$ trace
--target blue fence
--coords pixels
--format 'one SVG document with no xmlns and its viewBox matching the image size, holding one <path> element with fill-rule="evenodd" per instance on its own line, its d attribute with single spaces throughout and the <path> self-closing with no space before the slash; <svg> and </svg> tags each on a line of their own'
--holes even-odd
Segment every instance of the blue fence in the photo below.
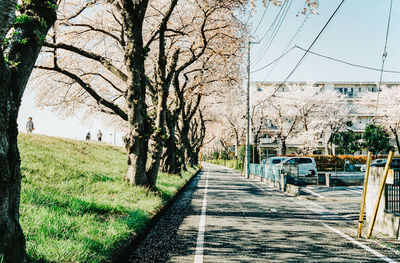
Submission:
<svg viewBox="0 0 400 263">
<path fill-rule="evenodd" d="M 271 165 L 267 166 L 258 164 L 250 164 L 250 174 L 262 177 L 276 182 L 280 182 L 280 172 L 276 167 L 276 166 Z"/>
</svg>

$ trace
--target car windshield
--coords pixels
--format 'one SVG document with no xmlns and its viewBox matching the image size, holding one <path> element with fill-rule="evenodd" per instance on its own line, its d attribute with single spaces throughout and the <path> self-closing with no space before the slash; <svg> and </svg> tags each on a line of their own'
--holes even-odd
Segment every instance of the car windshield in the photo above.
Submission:
<svg viewBox="0 0 400 263">
<path fill-rule="evenodd" d="M 285 159 L 281 158 L 279 159 L 273 159 L 271 163 L 274 164 L 279 164 L 280 163 Z"/>
</svg>

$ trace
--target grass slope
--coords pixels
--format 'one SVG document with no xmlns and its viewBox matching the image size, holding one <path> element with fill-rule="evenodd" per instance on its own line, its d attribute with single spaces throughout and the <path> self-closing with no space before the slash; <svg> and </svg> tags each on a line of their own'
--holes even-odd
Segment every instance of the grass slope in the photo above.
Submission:
<svg viewBox="0 0 400 263">
<path fill-rule="evenodd" d="M 158 208 L 163 206 L 189 178 L 195 171 L 194 167 L 188 170 L 182 177 L 160 174 L 157 182 L 158 194 L 141 187 L 131 187 L 122 179 L 127 168 L 125 149 L 95 142 L 86 142 L 42 136 L 25 134 L 18 137 L 22 163 L 21 168 L 23 176 L 22 185 L 20 215 L 20 221 L 26 237 L 28 257 L 34 262 L 92 262 L 107 261 L 116 247 L 135 233 L 142 231 L 146 223 Z"/>
</svg>

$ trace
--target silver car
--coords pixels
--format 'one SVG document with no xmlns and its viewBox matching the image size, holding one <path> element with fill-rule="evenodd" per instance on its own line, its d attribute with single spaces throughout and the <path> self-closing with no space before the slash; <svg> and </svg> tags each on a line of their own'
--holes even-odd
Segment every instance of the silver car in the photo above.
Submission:
<svg viewBox="0 0 400 263">
<path fill-rule="evenodd" d="M 386 163 L 386 159 L 376 159 L 371 162 L 371 166 L 374 166 Z M 360 169 L 361 172 L 365 172 L 366 168 L 366 164 L 365 164 L 361 166 Z"/>
<path fill-rule="evenodd" d="M 313 176 L 317 175 L 316 163 L 313 157 L 289 157 L 281 162 L 278 166 L 282 169 L 283 166 L 292 164 L 297 166 L 298 176 Z"/>
</svg>

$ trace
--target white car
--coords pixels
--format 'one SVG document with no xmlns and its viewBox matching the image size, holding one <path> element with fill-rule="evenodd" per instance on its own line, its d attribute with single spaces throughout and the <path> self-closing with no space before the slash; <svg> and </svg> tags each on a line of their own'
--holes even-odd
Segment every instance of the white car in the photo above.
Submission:
<svg viewBox="0 0 400 263">
<path fill-rule="evenodd" d="M 371 166 L 373 167 L 377 165 L 381 165 L 386 163 L 386 159 L 376 159 L 372 161 L 371 162 Z M 366 168 L 366 164 L 365 164 L 361 166 L 360 169 L 361 172 L 365 172 Z"/>
<path fill-rule="evenodd" d="M 298 172 L 298 176 L 313 176 L 317 175 L 316 163 L 313 157 L 289 157 L 281 162 L 278 166 L 281 171 L 283 166 L 293 164 L 297 166 Z"/>
<path fill-rule="evenodd" d="M 271 157 L 265 160 L 264 159 L 262 163 L 266 165 L 267 166 L 272 165 L 276 165 L 289 158 L 287 157 L 278 156 L 274 157 Z"/>
</svg>

